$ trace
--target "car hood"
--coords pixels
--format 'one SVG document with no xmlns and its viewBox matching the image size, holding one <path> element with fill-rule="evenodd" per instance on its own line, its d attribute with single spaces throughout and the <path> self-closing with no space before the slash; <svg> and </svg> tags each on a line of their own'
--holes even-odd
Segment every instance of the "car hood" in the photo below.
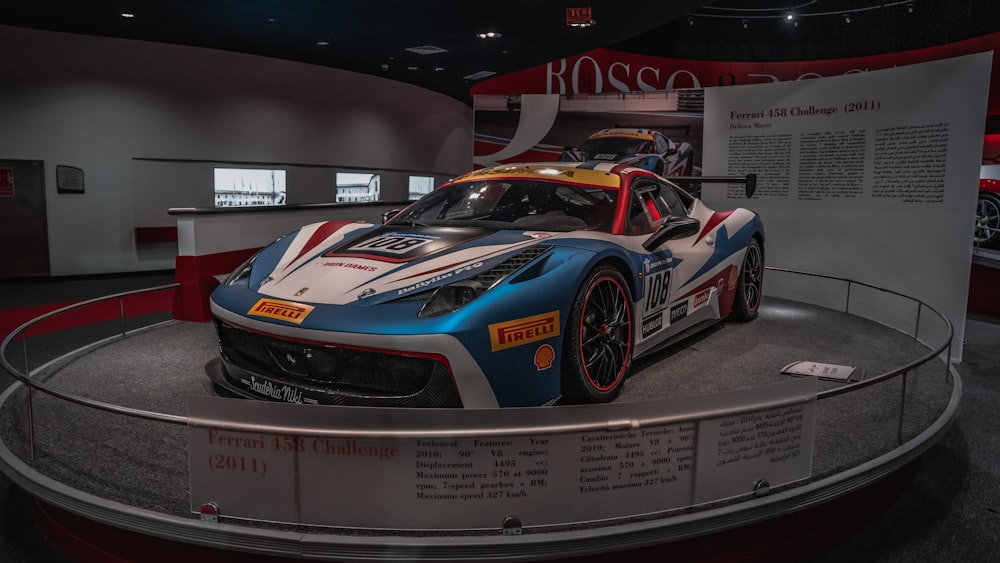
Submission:
<svg viewBox="0 0 1000 563">
<path fill-rule="evenodd" d="M 316 304 L 377 304 L 414 294 L 486 272 L 506 259 L 546 239 L 558 238 L 566 233 L 549 233 L 490 229 L 478 227 L 417 227 L 386 225 L 372 229 L 349 224 L 333 230 L 328 223 L 306 226 L 280 244 L 264 250 L 254 267 L 258 274 L 266 274 L 260 282 L 259 293 L 272 297 Z"/>
</svg>

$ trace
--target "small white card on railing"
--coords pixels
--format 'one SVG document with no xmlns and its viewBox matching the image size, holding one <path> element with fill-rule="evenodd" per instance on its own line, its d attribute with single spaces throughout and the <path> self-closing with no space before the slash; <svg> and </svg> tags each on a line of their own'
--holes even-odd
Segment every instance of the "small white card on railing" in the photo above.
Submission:
<svg viewBox="0 0 1000 563">
<path fill-rule="evenodd" d="M 856 367 L 821 363 L 808 361 L 799 361 L 786 365 L 781 371 L 781 373 L 795 376 L 812 376 L 830 380 L 849 381 L 856 372 Z"/>
</svg>

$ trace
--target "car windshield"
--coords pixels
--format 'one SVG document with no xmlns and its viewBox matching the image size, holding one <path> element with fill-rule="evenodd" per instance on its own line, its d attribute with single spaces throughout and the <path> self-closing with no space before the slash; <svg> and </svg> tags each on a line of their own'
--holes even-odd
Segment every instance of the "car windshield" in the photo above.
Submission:
<svg viewBox="0 0 1000 563">
<path fill-rule="evenodd" d="M 420 199 L 391 220 L 392 224 L 447 226 L 479 226 L 490 228 L 550 231 L 596 230 L 610 232 L 618 190 L 564 184 L 556 182 L 529 180 L 495 180 L 491 179 L 443 186 Z"/>
<path fill-rule="evenodd" d="M 579 150 L 589 155 L 607 154 L 612 155 L 637 154 L 650 154 L 654 152 L 652 142 L 648 140 L 638 139 L 631 137 L 598 137 L 588 139 L 582 143 Z"/>
</svg>

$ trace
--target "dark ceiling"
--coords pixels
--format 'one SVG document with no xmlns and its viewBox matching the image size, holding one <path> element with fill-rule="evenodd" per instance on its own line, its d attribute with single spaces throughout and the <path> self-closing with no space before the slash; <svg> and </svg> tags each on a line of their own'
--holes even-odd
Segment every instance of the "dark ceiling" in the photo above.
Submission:
<svg viewBox="0 0 1000 563">
<path fill-rule="evenodd" d="M 907 0 L 892 2 L 869 0 L 722 0 L 710 3 L 700 0 L 129 0 L 4 0 L 0 9 L 0 24 L 5 25 L 205 47 L 269 56 L 377 75 L 418 85 L 469 102 L 469 88 L 489 73 L 504 74 L 602 47 L 665 57 L 741 61 L 761 60 L 774 61 L 862 56 L 943 44 L 1000 30 L 1000 3 L 996 0 Z M 566 25 L 569 8 L 590 7 L 595 25 L 583 28 Z M 476 34 L 498 32 L 501 37 L 482 39 Z M 409 50 L 427 51 L 444 50 L 425 54 Z"/>
</svg>

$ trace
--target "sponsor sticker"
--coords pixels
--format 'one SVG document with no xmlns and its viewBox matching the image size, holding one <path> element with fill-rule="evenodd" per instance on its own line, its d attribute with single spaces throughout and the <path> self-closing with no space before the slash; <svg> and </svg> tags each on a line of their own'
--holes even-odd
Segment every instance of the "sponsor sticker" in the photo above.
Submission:
<svg viewBox="0 0 1000 563">
<path fill-rule="evenodd" d="M 735 289 L 737 285 L 739 276 L 738 275 L 738 268 L 734 266 L 730 267 L 730 272 L 729 283 L 728 288 L 730 291 Z"/>
<path fill-rule="evenodd" d="M 267 298 L 261 298 L 257 302 L 247 313 L 248 315 L 272 318 L 297 324 L 301 324 L 315 307 L 308 305 L 293 302 Z"/>
<path fill-rule="evenodd" d="M 662 312 L 650 317 L 643 319 L 641 329 L 643 339 L 661 330 L 663 326 L 663 317 Z"/>
<path fill-rule="evenodd" d="M 329 267 L 345 268 L 369 272 L 375 272 L 378 270 L 375 266 L 342 261 L 322 261 L 324 262 L 318 262 L 318 266 Z"/>
<path fill-rule="evenodd" d="M 645 273 L 647 274 L 671 267 L 673 262 L 672 256 L 662 257 L 653 256 L 651 257 L 647 257 L 643 259 L 643 268 Z"/>
<path fill-rule="evenodd" d="M 688 302 L 686 301 L 673 306 L 670 310 L 670 322 L 673 323 L 687 316 L 688 308 Z"/>
<path fill-rule="evenodd" d="M 489 329 L 492 351 L 499 351 L 558 336 L 560 330 L 559 311 L 551 312 L 489 325 Z"/>
<path fill-rule="evenodd" d="M 250 379 L 241 379 L 238 381 L 249 390 L 255 393 L 269 398 L 273 400 L 297 404 L 308 403 L 314 404 L 318 401 L 304 398 L 301 391 L 287 385 L 276 385 L 267 380 L 259 380 L 252 375 Z"/>
<path fill-rule="evenodd" d="M 705 304 L 709 299 L 711 292 L 711 288 L 703 290 L 694 296 L 692 308 L 696 309 Z"/>
<path fill-rule="evenodd" d="M 459 267 L 452 271 L 445 272 L 434 276 L 401 289 L 397 290 L 397 295 L 403 295 L 424 288 L 433 284 L 481 267 L 483 266 L 483 262 L 475 262 L 475 263 Z"/>
<path fill-rule="evenodd" d="M 553 364 L 555 356 L 555 352 L 552 346 L 548 344 L 544 344 L 536 350 L 534 357 L 534 362 L 537 371 L 549 370 Z"/>
</svg>

